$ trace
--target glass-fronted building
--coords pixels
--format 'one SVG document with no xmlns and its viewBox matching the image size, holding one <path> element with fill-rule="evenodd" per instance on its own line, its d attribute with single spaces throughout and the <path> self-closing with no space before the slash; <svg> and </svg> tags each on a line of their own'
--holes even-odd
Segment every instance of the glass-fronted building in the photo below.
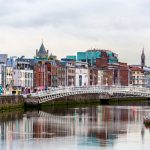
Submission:
<svg viewBox="0 0 150 150">
<path fill-rule="evenodd" d="M 96 59 L 103 59 L 105 56 L 107 60 L 107 63 L 114 64 L 114 63 L 118 63 L 118 58 L 117 54 L 113 53 L 112 51 L 106 50 L 88 50 L 85 52 L 77 52 L 77 61 L 88 62 L 88 64 L 92 66 L 92 65 L 96 65 Z"/>
</svg>

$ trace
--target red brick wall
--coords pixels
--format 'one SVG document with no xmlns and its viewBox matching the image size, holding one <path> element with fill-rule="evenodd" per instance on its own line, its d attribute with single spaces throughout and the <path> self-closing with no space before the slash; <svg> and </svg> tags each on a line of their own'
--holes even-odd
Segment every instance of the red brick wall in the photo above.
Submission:
<svg viewBox="0 0 150 150">
<path fill-rule="evenodd" d="M 129 72 L 127 63 L 119 63 L 120 77 L 120 84 L 124 86 L 128 86 L 129 79 L 128 78 L 128 72 Z"/>
<path fill-rule="evenodd" d="M 107 59 L 105 58 L 97 58 L 96 60 L 96 64 L 97 68 L 107 68 L 108 66 Z"/>
<path fill-rule="evenodd" d="M 45 86 L 45 87 L 47 86 L 51 86 L 49 85 L 50 83 L 49 81 L 51 80 L 49 79 L 50 77 L 49 73 L 50 75 L 50 64 L 46 62 L 42 61 L 39 61 L 36 65 L 35 63 L 34 70 L 34 87 Z"/>
</svg>

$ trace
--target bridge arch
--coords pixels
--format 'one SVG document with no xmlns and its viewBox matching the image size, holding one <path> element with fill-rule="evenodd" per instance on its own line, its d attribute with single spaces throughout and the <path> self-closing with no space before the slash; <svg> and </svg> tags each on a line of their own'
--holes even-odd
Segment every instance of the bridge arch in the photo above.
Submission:
<svg viewBox="0 0 150 150">
<path fill-rule="evenodd" d="M 82 87 L 61 87 L 51 88 L 45 91 L 41 91 L 37 93 L 32 93 L 31 96 L 32 100 L 35 102 L 40 104 L 49 101 L 54 100 L 60 98 L 74 95 L 95 93 L 98 94 L 103 94 L 103 93 L 111 95 L 116 94 L 114 93 L 129 95 L 145 97 L 150 97 L 150 89 L 148 88 L 139 87 L 127 86 L 84 86 Z"/>
</svg>

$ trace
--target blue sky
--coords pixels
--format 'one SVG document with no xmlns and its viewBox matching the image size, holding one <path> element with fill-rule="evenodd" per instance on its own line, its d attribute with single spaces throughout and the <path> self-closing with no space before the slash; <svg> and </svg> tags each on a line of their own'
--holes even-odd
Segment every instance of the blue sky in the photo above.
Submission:
<svg viewBox="0 0 150 150">
<path fill-rule="evenodd" d="M 39 48 L 42 40 L 43 39 L 45 47 L 59 58 L 69 55 L 76 54 L 77 51 L 83 51 L 91 48 L 110 49 L 119 55 L 120 61 L 125 61 L 131 64 L 140 64 L 140 56 L 144 45 L 146 58 L 146 64 L 150 66 L 150 60 L 148 59 L 150 56 L 150 18 L 149 20 L 150 12 L 150 1 L 148 0 L 100 0 L 0 0 L 0 53 L 7 53 L 10 55 L 15 55 L 19 56 L 24 55 L 28 57 L 31 57 L 35 55 L 35 50 Z"/>
</svg>

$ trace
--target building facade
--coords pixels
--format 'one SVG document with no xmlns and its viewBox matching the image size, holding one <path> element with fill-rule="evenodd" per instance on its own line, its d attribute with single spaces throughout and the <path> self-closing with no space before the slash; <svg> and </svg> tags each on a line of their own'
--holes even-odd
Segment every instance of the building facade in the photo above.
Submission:
<svg viewBox="0 0 150 150">
<path fill-rule="evenodd" d="M 6 66 L 6 87 L 8 88 L 13 86 L 14 85 L 13 74 L 14 70 L 13 72 L 13 67 Z"/>
<path fill-rule="evenodd" d="M 6 87 L 6 64 L 2 64 L 4 63 L 0 64 L 0 84 L 3 88 L 4 90 Z"/>
<path fill-rule="evenodd" d="M 94 49 L 92 50 L 88 50 L 85 52 L 77 52 L 77 60 L 80 61 L 87 62 L 89 66 L 97 66 L 99 68 L 103 68 L 108 66 L 108 64 L 114 64 L 118 63 L 118 58 L 117 54 L 116 54 L 109 50 Z"/>
<path fill-rule="evenodd" d="M 54 60 L 50 62 L 51 66 L 51 68 L 50 73 L 51 71 L 50 77 L 51 85 L 49 86 L 53 87 L 57 87 L 58 85 L 58 66 L 56 61 Z"/>
<path fill-rule="evenodd" d="M 104 71 L 102 70 L 98 70 L 98 85 L 104 85 Z"/>
<path fill-rule="evenodd" d="M 39 90 L 43 90 L 50 86 L 51 86 L 51 64 L 49 62 L 43 61 L 37 61 L 39 62 L 35 63 L 34 68 L 34 88 L 37 88 Z"/>
<path fill-rule="evenodd" d="M 28 70 L 14 69 L 13 75 L 13 79 L 14 81 L 13 86 L 17 88 L 22 90 L 22 91 L 26 93 L 30 93 L 32 91 L 33 87 L 33 70 Z"/>
<path fill-rule="evenodd" d="M 57 83 L 59 88 L 59 86 L 62 87 L 60 86 L 65 86 L 65 79 L 66 81 L 65 75 L 66 71 L 65 68 L 65 64 L 64 66 L 61 62 L 57 62 L 58 69 L 57 70 L 58 83 Z"/>
<path fill-rule="evenodd" d="M 143 69 L 137 66 L 129 66 L 130 72 L 130 85 L 141 86 L 145 86 L 146 83 L 145 78 L 144 72 Z"/>
<path fill-rule="evenodd" d="M 97 85 L 98 83 L 98 71 L 97 67 L 96 67 L 92 66 L 94 67 L 89 67 L 89 74 L 88 72 L 89 76 L 88 79 L 89 77 L 89 85 Z"/>
<path fill-rule="evenodd" d="M 88 86 L 89 81 L 88 80 L 89 78 L 88 75 L 89 77 L 88 72 L 89 74 L 88 68 L 88 64 L 85 62 L 81 62 L 77 61 L 76 63 L 75 72 L 75 86 Z"/>
<path fill-rule="evenodd" d="M 50 85 L 51 87 L 51 64 L 48 60 L 48 53 L 49 51 L 45 49 L 45 47 L 43 43 L 43 41 L 39 49 L 40 50 L 36 50 L 36 57 L 34 59 L 34 69 L 33 67 L 34 73 L 34 88 L 35 92 L 37 90 L 44 90 L 48 88 Z"/>
<path fill-rule="evenodd" d="M 76 61 L 74 61 L 71 59 L 63 58 L 62 60 L 61 58 L 61 63 L 65 68 L 65 86 L 74 86 L 75 84 L 75 70 L 76 68 L 75 67 Z"/>
<path fill-rule="evenodd" d="M 119 62 L 119 79 L 120 85 L 124 86 L 128 86 L 129 84 L 130 79 L 129 74 L 130 76 L 129 72 L 130 73 L 127 63 L 123 63 Z"/>
</svg>

